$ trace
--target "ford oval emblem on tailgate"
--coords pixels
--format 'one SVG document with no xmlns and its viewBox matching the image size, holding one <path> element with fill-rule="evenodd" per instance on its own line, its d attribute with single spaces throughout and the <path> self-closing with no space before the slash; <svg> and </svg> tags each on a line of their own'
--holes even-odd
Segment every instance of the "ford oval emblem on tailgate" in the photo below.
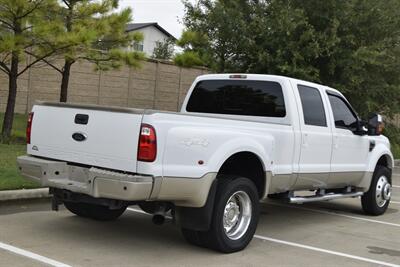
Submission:
<svg viewBox="0 0 400 267">
<path fill-rule="evenodd" d="M 81 142 L 86 140 L 87 138 L 87 136 L 85 134 L 81 133 L 74 133 L 72 136 L 72 138 L 76 141 Z"/>
</svg>

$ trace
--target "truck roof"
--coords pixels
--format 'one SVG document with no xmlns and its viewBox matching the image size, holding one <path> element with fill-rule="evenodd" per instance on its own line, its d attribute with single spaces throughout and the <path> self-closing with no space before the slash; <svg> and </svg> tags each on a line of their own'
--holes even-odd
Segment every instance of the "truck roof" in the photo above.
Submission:
<svg viewBox="0 0 400 267">
<path fill-rule="evenodd" d="M 267 80 L 270 78 L 279 78 L 283 80 L 285 79 L 287 80 L 291 80 L 298 83 L 301 82 L 305 82 L 309 84 L 313 84 L 317 86 L 322 86 L 329 90 L 336 92 L 340 94 L 342 94 L 338 90 L 325 85 L 320 84 L 313 82 L 303 80 L 285 76 L 281 75 L 260 74 L 244 73 L 226 73 L 222 74 L 207 74 L 196 77 L 196 81 L 198 81 L 212 79 L 236 79 L 232 77 L 234 76 L 240 79 L 240 78 L 244 79 L 255 80 Z"/>
</svg>

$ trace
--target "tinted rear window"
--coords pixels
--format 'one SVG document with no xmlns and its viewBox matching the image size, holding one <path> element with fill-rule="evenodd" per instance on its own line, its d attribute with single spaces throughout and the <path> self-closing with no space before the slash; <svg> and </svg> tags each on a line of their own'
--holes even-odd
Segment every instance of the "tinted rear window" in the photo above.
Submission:
<svg viewBox="0 0 400 267">
<path fill-rule="evenodd" d="M 228 80 L 207 80 L 198 82 L 195 87 L 189 100 L 186 108 L 188 112 L 211 113 L 218 114 L 241 115 L 255 116 L 276 117 L 285 117 L 286 114 L 282 89 L 279 83 L 267 81 Z"/>
</svg>

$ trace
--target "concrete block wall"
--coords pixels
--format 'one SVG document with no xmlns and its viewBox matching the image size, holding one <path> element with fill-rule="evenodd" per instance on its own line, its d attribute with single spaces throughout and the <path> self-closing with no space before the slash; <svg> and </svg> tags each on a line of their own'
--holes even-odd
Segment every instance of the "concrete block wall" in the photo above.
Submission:
<svg viewBox="0 0 400 267">
<path fill-rule="evenodd" d="M 16 103 L 15 110 L 18 113 L 25 113 L 28 101 L 29 79 L 29 74 L 30 73 L 26 72 L 22 75 L 21 75 L 17 83 L 18 88 L 17 91 L 17 99 Z M 8 76 L 6 75 L 2 72 L 0 72 L 0 112 L 4 112 L 6 108 L 8 93 Z"/>
<path fill-rule="evenodd" d="M 200 75 L 208 73 L 207 69 L 195 68 L 182 68 L 167 62 L 150 60 L 142 62 L 141 68 L 137 69 L 126 67 L 117 70 L 103 71 L 95 71 L 93 65 L 87 62 L 75 63 L 72 68 L 69 85 L 68 102 L 75 103 L 97 104 L 101 105 L 156 109 L 161 110 L 176 111 L 180 109 L 186 93 L 194 79 Z M 29 112 L 36 100 L 57 102 L 59 98 L 61 74 L 47 66 L 32 67 L 19 78 L 16 109 L 17 114 Z M 8 78 L 4 73 L 0 73 L 0 113 L 5 111 L 8 94 Z"/>
</svg>

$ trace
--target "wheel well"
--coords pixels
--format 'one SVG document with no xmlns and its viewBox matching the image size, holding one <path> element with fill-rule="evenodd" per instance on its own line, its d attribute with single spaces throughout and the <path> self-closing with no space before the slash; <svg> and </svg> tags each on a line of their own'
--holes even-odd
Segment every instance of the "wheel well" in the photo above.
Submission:
<svg viewBox="0 0 400 267">
<path fill-rule="evenodd" d="M 382 155 L 379 159 L 377 163 L 377 165 L 386 167 L 390 169 L 392 168 L 391 160 L 389 156 L 387 155 Z"/>
<path fill-rule="evenodd" d="M 228 158 L 221 167 L 217 175 L 235 175 L 247 178 L 253 181 L 258 191 L 260 199 L 264 194 L 266 179 L 264 170 L 263 165 L 259 157 L 253 153 L 249 152 L 241 152 L 236 154 L 235 154 Z"/>
</svg>

